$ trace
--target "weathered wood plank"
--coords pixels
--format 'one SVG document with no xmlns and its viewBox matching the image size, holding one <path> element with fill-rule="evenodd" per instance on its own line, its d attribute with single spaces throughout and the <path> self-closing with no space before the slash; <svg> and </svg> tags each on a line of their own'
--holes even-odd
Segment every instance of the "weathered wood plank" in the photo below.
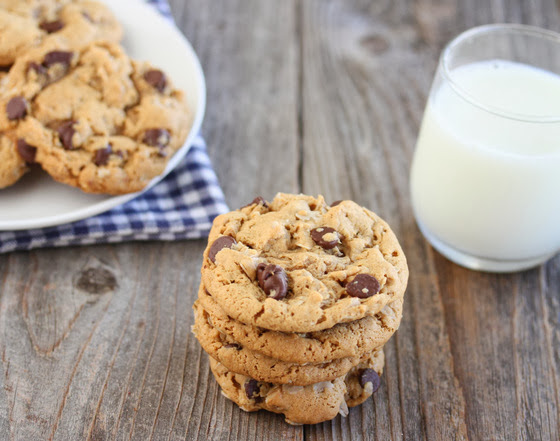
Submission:
<svg viewBox="0 0 560 441">
<path fill-rule="evenodd" d="M 203 129 L 211 155 L 231 207 L 245 205 L 258 194 L 270 199 L 277 191 L 298 192 L 298 167 L 299 151 L 297 131 L 298 44 L 294 1 L 277 2 L 247 1 L 215 1 L 191 0 L 184 2 L 178 0 L 172 2 L 174 14 L 186 35 L 196 48 L 206 73 L 209 106 Z M 191 429 L 200 423 L 200 439 L 233 439 L 302 439 L 303 429 L 286 425 L 280 416 L 260 412 L 256 415 L 246 414 L 220 394 L 217 385 L 209 376 L 208 385 L 210 392 L 206 397 L 196 397 L 205 402 L 204 409 L 198 408 L 191 398 L 184 400 L 180 407 L 190 407 L 189 418 L 182 426 L 188 425 L 187 439 L 195 439 L 199 432 Z M 210 371 L 204 354 L 198 366 L 201 372 Z M 180 434 L 174 431 L 174 439 L 181 439 Z"/>
<path fill-rule="evenodd" d="M 558 320 L 558 258 L 542 269 L 518 275 L 501 276 L 473 273 L 450 263 L 429 247 L 414 224 L 408 193 L 408 172 L 420 120 L 439 52 L 449 39 L 470 26 L 497 21 L 519 21 L 558 29 L 558 13 L 554 1 L 516 2 L 464 2 L 423 0 L 415 1 L 372 2 L 357 1 L 302 1 L 302 92 L 303 192 L 325 194 L 328 200 L 351 198 L 370 207 L 387 219 L 398 233 L 409 260 L 411 275 L 402 327 L 387 348 L 387 364 L 381 393 L 360 409 L 352 410 L 347 420 L 339 418 L 325 425 L 306 428 L 306 439 L 423 439 L 438 440 L 461 439 L 558 439 L 560 400 L 558 396 Z"/>
<path fill-rule="evenodd" d="M 464 398 L 454 375 L 449 338 L 444 328 L 442 296 L 434 283 L 435 279 L 426 247 L 418 235 L 408 203 L 408 171 L 414 141 L 433 71 L 437 52 L 427 46 L 406 3 L 398 2 L 370 5 L 364 2 L 316 2 L 304 2 L 303 66 L 304 72 L 303 100 L 304 192 L 326 192 L 329 199 L 351 198 L 375 210 L 389 221 L 400 237 L 413 269 L 404 319 L 398 334 L 388 345 L 383 390 L 375 396 L 374 407 L 370 402 L 350 413 L 349 422 L 340 418 L 329 424 L 332 439 L 466 439 Z M 325 428 L 311 427 L 306 430 L 306 439 L 323 439 Z M 430 38 L 437 40 L 437 35 L 424 29 Z M 327 84 L 329 93 L 321 93 Z"/>
<path fill-rule="evenodd" d="M 233 207 L 244 205 L 258 195 L 271 199 L 277 191 L 298 192 L 298 185 L 297 92 L 298 72 L 295 0 L 278 2 L 253 0 L 249 1 L 232 1 L 176 0 L 171 2 L 176 17 L 186 35 L 196 48 L 205 69 L 208 91 L 208 109 L 203 130 L 208 142 L 210 152 L 228 200 Z"/>
</svg>

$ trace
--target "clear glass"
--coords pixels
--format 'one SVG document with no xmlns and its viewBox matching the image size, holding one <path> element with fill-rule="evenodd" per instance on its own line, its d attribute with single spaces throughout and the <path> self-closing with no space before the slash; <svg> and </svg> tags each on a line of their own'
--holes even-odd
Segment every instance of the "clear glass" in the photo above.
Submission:
<svg viewBox="0 0 560 441">
<path fill-rule="evenodd" d="M 493 272 L 511 272 L 534 267 L 546 261 L 560 251 L 560 34 L 524 25 L 498 24 L 474 28 L 458 36 L 443 50 L 427 104 L 412 164 L 410 180 L 412 202 L 415 216 L 420 229 L 429 242 L 443 255 L 462 266 L 477 270 Z"/>
</svg>

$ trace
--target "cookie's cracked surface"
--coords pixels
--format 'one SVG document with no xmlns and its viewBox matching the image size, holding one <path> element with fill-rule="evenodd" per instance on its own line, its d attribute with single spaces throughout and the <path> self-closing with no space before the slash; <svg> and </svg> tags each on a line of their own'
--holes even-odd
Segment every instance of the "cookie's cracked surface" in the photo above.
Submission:
<svg viewBox="0 0 560 441">
<path fill-rule="evenodd" d="M 408 281 L 408 270 L 404 254 L 394 234 L 388 225 L 375 214 L 351 201 L 343 201 L 331 207 L 320 197 L 279 193 L 269 204 L 258 202 L 216 218 L 211 231 L 202 269 L 202 280 L 215 300 L 230 317 L 250 325 L 278 331 L 304 333 L 328 329 L 339 323 L 344 323 L 375 315 L 389 304 L 402 299 Z M 281 267 L 287 276 L 288 288 L 285 298 L 275 300 L 276 291 L 268 295 L 257 275 L 258 264 L 269 264 Z M 214 260 L 208 256 L 214 242 L 224 236 L 232 237 L 234 241 L 218 250 L 213 250 Z M 282 277 L 281 273 L 271 273 L 270 277 Z"/>
</svg>

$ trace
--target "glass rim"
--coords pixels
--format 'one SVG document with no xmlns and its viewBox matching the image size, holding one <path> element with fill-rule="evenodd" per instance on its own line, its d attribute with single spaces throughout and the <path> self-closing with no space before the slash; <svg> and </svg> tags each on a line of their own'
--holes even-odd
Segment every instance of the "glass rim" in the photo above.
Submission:
<svg viewBox="0 0 560 441">
<path fill-rule="evenodd" d="M 439 62 L 439 68 L 443 76 L 449 83 L 452 88 L 461 98 L 485 111 L 501 117 L 523 122 L 546 123 L 560 122 L 560 114 L 556 115 L 536 115 L 511 112 L 504 109 L 483 103 L 481 100 L 475 97 L 453 79 L 452 70 L 449 65 L 451 56 L 454 50 L 466 40 L 477 35 L 499 32 L 508 33 L 522 34 L 555 42 L 560 46 L 560 33 L 550 30 L 534 26 L 521 24 L 499 23 L 479 26 L 471 28 L 459 34 L 448 43 L 443 50 Z"/>
</svg>

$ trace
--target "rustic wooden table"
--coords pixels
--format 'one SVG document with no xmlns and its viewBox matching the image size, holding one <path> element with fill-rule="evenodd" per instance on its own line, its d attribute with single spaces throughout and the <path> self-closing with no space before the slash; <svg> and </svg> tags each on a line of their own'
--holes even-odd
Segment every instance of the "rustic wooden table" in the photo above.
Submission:
<svg viewBox="0 0 560 441">
<path fill-rule="evenodd" d="M 428 246 L 415 225 L 409 201 L 408 172 L 422 112 L 439 53 L 446 41 L 467 27 L 490 22 L 519 22 L 560 29 L 558 7 L 553 0 L 373 0 L 174 0 L 173 14 L 201 58 L 208 81 L 208 110 L 203 130 L 230 206 L 242 206 L 258 194 L 270 199 L 277 191 L 322 194 L 329 200 L 349 198 L 369 207 L 391 222 L 408 256 L 411 273 L 403 323 L 386 348 L 387 364 L 380 391 L 346 418 L 310 427 L 291 427 L 280 416 L 264 412 L 246 414 L 222 396 L 209 371 L 208 360 L 190 331 L 204 241 L 128 244 L 16 253 L 0 257 L 0 440 L 246 440 L 455 440 L 559 440 L 560 436 L 560 257 L 535 270 L 513 275 L 493 275 L 470 272 L 449 262 Z"/>
</svg>

